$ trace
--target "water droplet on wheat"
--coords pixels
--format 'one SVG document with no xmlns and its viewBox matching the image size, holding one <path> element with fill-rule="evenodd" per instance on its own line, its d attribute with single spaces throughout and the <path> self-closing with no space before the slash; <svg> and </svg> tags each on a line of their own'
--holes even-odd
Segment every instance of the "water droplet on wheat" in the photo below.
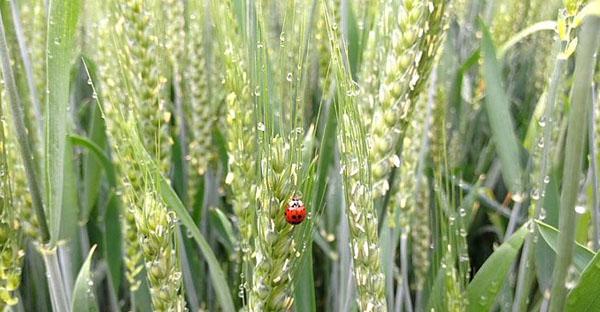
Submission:
<svg viewBox="0 0 600 312">
<path fill-rule="evenodd" d="M 546 217 L 546 209 L 542 208 L 540 208 L 539 215 L 539 220 L 544 220 Z"/>
<path fill-rule="evenodd" d="M 544 126 L 545 128 L 546 123 L 546 119 L 545 117 L 541 117 L 538 122 L 538 125 L 543 128 Z"/>
</svg>

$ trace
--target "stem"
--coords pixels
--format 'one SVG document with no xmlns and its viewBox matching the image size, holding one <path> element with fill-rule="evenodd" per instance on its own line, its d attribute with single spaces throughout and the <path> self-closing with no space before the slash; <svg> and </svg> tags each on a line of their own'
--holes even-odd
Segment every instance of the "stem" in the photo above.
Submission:
<svg viewBox="0 0 600 312">
<path fill-rule="evenodd" d="M 60 268 L 57 249 L 56 247 L 46 248 L 48 247 L 41 247 L 41 253 L 46 267 L 49 292 L 52 304 L 53 311 L 60 312 L 70 312 L 70 306 L 64 290 L 64 283 L 62 274 Z"/>
<path fill-rule="evenodd" d="M 592 172 L 592 193 L 593 203 L 592 216 L 593 238 L 593 250 L 597 252 L 600 247 L 600 196 L 599 192 L 600 184 L 598 176 L 599 174 L 597 161 L 598 151 L 595 143 L 598 138 L 595 137 L 596 126 L 595 121 L 596 115 L 595 108 L 598 104 L 596 92 L 592 89 L 591 111 L 589 125 L 589 148 L 591 156 L 590 165 Z"/>
<path fill-rule="evenodd" d="M 40 127 L 37 127 L 38 133 L 34 134 L 38 136 L 39 142 L 42 142 L 43 137 L 42 132 L 43 120 L 41 112 L 41 107 L 35 84 L 33 77 L 33 72 L 31 60 L 29 56 L 27 46 L 25 41 L 17 5 L 14 0 L 10 0 L 10 5 L 13 21 L 14 29 L 19 48 L 20 55 L 25 71 L 25 76 L 33 107 L 34 114 L 37 121 L 40 121 Z"/>
<path fill-rule="evenodd" d="M 188 303 L 191 311 L 199 311 L 199 302 L 196 289 L 193 281 L 193 277 L 191 274 L 190 265 L 186 249 L 183 240 L 182 229 L 180 224 L 176 229 L 176 237 L 178 249 L 180 261 L 181 270 L 183 273 L 184 288 L 188 299 Z"/>
<path fill-rule="evenodd" d="M 553 128 L 553 122 L 552 117 L 557 98 L 558 91 L 564 69 L 567 60 L 557 56 L 547 93 L 546 104 L 543 117 L 546 123 L 543 130 L 543 140 L 544 144 L 541 159 L 539 180 L 538 184 L 540 187 L 540 200 L 536 203 L 535 210 L 529 218 L 538 218 L 540 213 L 541 204 L 543 203 L 543 197 L 541 194 L 545 194 L 546 185 L 545 178 L 548 174 L 551 155 L 551 136 Z M 533 235 L 527 235 L 524 246 L 519 267 L 516 295 L 512 310 L 513 312 L 526 311 L 528 303 L 529 291 L 533 282 L 534 270 L 533 268 L 534 264 L 535 237 L 539 234 L 536 227 Z M 565 42 L 558 44 L 558 52 L 565 48 Z"/>
<path fill-rule="evenodd" d="M 408 236 L 406 232 L 401 235 L 401 264 L 402 284 L 402 288 L 404 293 L 404 297 L 406 306 L 406 312 L 413 312 L 413 307 L 410 295 L 410 290 L 408 276 Z"/>
<path fill-rule="evenodd" d="M 33 207 L 40 226 L 41 237 L 42 243 L 46 243 L 50 238 L 41 195 L 38 183 L 39 179 L 36 175 L 35 168 L 32 157 L 33 155 L 24 121 L 24 115 L 22 102 L 17 87 L 14 74 L 11 67 L 11 60 L 6 38 L 4 22 L 0 14 L 0 54 L 3 77 L 5 81 L 5 86 L 8 92 L 13 120 L 16 130 L 17 140 L 19 143 L 20 150 L 24 165 L 29 189 L 31 193 Z"/>
<path fill-rule="evenodd" d="M 519 219 L 521 219 L 521 215 L 522 203 L 520 202 L 515 202 L 515 203 L 513 207 L 507 228 L 504 237 L 504 241 L 506 241 L 514 232 L 517 226 Z"/>
<path fill-rule="evenodd" d="M 579 44 L 577 48 L 575 70 L 573 76 L 573 84 L 571 95 L 571 105 L 568 123 L 568 128 L 565 151 L 565 159 L 563 171 L 563 186 L 560 199 L 559 232 L 556 262 L 553 274 L 553 283 L 551 292 L 550 311 L 562 311 L 565 304 L 567 291 L 565 284 L 568 270 L 573 256 L 575 232 L 575 214 L 574 207 L 579 189 L 585 143 L 586 125 L 588 111 L 595 60 L 595 54 L 597 50 L 600 37 L 600 18 L 595 16 L 588 16 L 585 21 L 579 35 Z"/>
<path fill-rule="evenodd" d="M 70 303 L 72 299 L 72 291 L 74 286 L 75 280 L 72 269 L 75 267 L 73 263 L 72 256 L 76 245 L 74 241 L 70 241 L 66 244 L 57 246 L 58 254 L 59 265 L 61 269 L 63 284 L 64 295 L 68 303 Z"/>
</svg>

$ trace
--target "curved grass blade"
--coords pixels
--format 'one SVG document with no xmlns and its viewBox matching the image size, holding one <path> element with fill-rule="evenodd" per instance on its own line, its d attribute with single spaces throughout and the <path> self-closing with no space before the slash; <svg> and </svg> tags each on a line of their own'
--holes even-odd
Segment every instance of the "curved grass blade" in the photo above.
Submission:
<svg viewBox="0 0 600 312">
<path fill-rule="evenodd" d="M 498 48 L 498 59 L 502 59 L 506 54 L 507 51 L 518 43 L 522 40 L 531 35 L 535 33 L 540 31 L 547 30 L 554 31 L 557 25 L 556 21 L 550 20 L 546 21 L 542 21 L 534 24 L 520 31 Z"/>
<path fill-rule="evenodd" d="M 86 259 L 81 268 L 75 283 L 73 293 L 73 299 L 71 305 L 71 311 L 92 312 L 97 312 L 99 310 L 94 293 L 93 285 L 93 275 L 91 274 L 90 267 L 93 254 L 96 248 L 95 244 L 91 249 Z"/>
<path fill-rule="evenodd" d="M 496 56 L 495 48 L 489 31 L 486 26 L 482 24 L 483 34 L 481 49 L 484 59 L 483 74 L 486 85 L 485 107 L 491 128 L 492 132 L 492 137 L 501 161 L 503 179 L 509 190 L 514 194 L 519 194 L 523 190 L 522 181 L 523 173 L 520 158 L 520 150 L 518 140 L 514 130 L 514 123 L 510 113 L 510 103 L 502 85 L 502 72 Z"/>
<path fill-rule="evenodd" d="M 503 287 L 507 274 L 514 262 L 522 245 L 527 233 L 527 224 L 524 225 L 497 249 L 492 254 L 483 265 L 469 284 L 467 288 L 467 296 L 469 303 L 467 311 L 471 312 L 482 311 L 491 311 L 497 295 Z"/>
<path fill-rule="evenodd" d="M 599 287 L 598 280 L 600 280 L 600 253 L 595 255 L 591 262 L 583 272 L 577 285 L 568 295 L 567 300 L 566 311 L 569 312 L 571 311 L 586 312 L 596 311 L 600 305 L 600 296 L 598 296 Z"/>
<path fill-rule="evenodd" d="M 175 192 L 171 187 L 166 179 L 160 174 L 160 170 L 152 163 L 153 171 L 159 178 L 158 184 L 159 188 L 159 192 L 163 200 L 177 215 L 197 243 L 209 267 L 209 271 L 217 297 L 222 307 L 223 311 L 235 311 L 230 290 L 226 281 L 225 276 L 215 255 L 210 246 L 195 224 L 192 218 L 183 204 Z"/>
<path fill-rule="evenodd" d="M 47 49 L 47 101 L 45 109 L 45 162 L 46 200 L 49 223 L 50 237 L 52 244 L 65 237 L 66 233 L 61 232 L 61 224 L 65 222 L 76 222 L 76 220 L 65 220 L 64 215 L 72 215 L 66 209 L 77 208 L 63 206 L 64 170 L 64 165 L 67 128 L 67 112 L 69 104 L 70 70 L 73 59 L 73 53 L 75 46 L 75 40 L 81 4 L 79 0 L 49 0 L 49 7 Z"/>
<path fill-rule="evenodd" d="M 84 137 L 71 134 L 69 138 L 72 144 L 78 146 L 83 147 L 93 154 L 104 170 L 110 187 L 110 191 L 104 218 L 105 220 L 104 225 L 105 227 L 104 232 L 105 238 L 103 246 L 103 251 L 108 264 L 112 280 L 112 284 L 115 292 L 118 292 L 121 279 L 121 269 L 122 265 L 121 246 L 122 241 L 119 217 L 120 203 L 116 194 L 117 190 L 117 180 L 115 170 L 111 160 L 107 157 L 102 149 L 94 142 Z"/>
<path fill-rule="evenodd" d="M 233 226 L 231 222 L 225 214 L 220 209 L 211 207 L 209 208 L 210 216 L 210 220 L 211 226 L 214 226 L 218 236 L 221 238 L 220 240 L 227 251 L 228 255 L 233 254 L 237 239 L 234 233 Z"/>
<path fill-rule="evenodd" d="M 583 246 L 577 243 L 573 243 L 575 244 L 573 263 L 578 272 L 583 272 L 584 270 L 592 260 L 594 256 L 594 252 Z M 553 251 L 556 252 L 558 243 L 559 231 L 555 228 L 545 223 L 536 220 L 538 227 L 539 231 L 543 238 Z"/>
</svg>

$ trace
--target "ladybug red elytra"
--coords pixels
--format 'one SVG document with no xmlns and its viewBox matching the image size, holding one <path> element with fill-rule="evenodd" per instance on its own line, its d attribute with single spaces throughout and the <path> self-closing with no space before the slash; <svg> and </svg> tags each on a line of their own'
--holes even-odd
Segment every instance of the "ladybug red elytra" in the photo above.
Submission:
<svg viewBox="0 0 600 312">
<path fill-rule="evenodd" d="M 302 201 L 298 195 L 294 195 L 286 207 L 285 214 L 286 220 L 289 224 L 296 225 L 300 224 L 305 220 L 306 216 L 306 209 Z"/>
</svg>

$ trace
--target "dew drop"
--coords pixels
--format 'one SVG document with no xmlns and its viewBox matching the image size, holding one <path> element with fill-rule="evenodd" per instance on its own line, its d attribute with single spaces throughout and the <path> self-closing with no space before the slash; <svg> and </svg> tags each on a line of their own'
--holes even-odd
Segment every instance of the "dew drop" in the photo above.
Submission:
<svg viewBox="0 0 600 312">
<path fill-rule="evenodd" d="M 565 283 L 565 287 L 568 289 L 572 289 L 576 286 L 577 282 L 577 276 L 578 274 L 574 266 L 572 265 L 570 265 L 568 270 L 566 279 Z"/>
<path fill-rule="evenodd" d="M 535 224 L 532 222 L 528 222 L 527 225 L 527 229 L 529 233 L 534 233 L 535 228 Z"/>
<path fill-rule="evenodd" d="M 540 196 L 539 190 L 537 189 L 533 189 L 531 192 L 531 198 L 534 200 L 539 200 Z"/>
<path fill-rule="evenodd" d="M 585 206 L 581 205 L 576 205 L 575 208 L 576 213 L 579 214 L 584 214 L 586 212 L 587 208 Z"/>
<path fill-rule="evenodd" d="M 543 128 L 544 126 L 545 128 L 546 122 L 546 117 L 541 117 L 538 122 L 538 125 Z"/>
<path fill-rule="evenodd" d="M 537 145 L 539 148 L 543 148 L 544 146 L 544 141 L 543 137 L 539 139 L 537 143 Z"/>
<path fill-rule="evenodd" d="M 483 305 L 486 303 L 487 297 L 485 295 L 481 295 L 479 299 L 480 299 L 480 304 Z"/>
<path fill-rule="evenodd" d="M 546 217 L 546 209 L 542 208 L 540 208 L 539 215 L 539 220 L 544 220 Z"/>
</svg>

